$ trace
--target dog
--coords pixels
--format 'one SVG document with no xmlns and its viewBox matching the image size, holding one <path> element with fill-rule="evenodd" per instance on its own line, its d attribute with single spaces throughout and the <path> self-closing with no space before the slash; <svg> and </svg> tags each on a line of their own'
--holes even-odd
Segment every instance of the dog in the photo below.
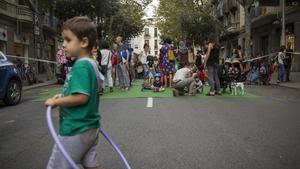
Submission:
<svg viewBox="0 0 300 169">
<path fill-rule="evenodd" d="M 245 87 L 243 82 L 232 82 L 231 87 L 232 85 L 232 90 L 231 94 L 236 96 L 237 94 L 238 96 L 238 91 L 239 89 L 239 93 L 243 95 L 245 94 Z"/>
</svg>

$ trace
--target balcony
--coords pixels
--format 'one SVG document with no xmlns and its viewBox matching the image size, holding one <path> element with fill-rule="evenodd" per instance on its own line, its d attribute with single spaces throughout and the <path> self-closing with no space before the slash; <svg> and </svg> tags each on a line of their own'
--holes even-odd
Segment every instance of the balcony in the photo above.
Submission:
<svg viewBox="0 0 300 169">
<path fill-rule="evenodd" d="M 151 37 L 149 33 L 145 34 L 144 35 L 145 40 L 146 39 L 150 39 L 150 37 Z"/>
<path fill-rule="evenodd" d="M 4 0 L 0 0 L 0 14 L 7 15 L 5 16 L 20 20 L 32 22 L 32 12 L 28 6 L 13 4 L 15 3 L 11 3 Z"/>
<path fill-rule="evenodd" d="M 47 13 L 44 15 L 44 19 L 43 26 L 44 26 L 53 30 L 56 31 L 58 26 L 59 21 L 58 18 L 57 19 L 54 15 L 52 18 L 52 20 L 49 13 Z"/>
<path fill-rule="evenodd" d="M 227 31 L 229 34 L 236 33 L 240 31 L 240 22 L 233 22 L 235 23 L 230 23 L 229 25 L 225 27 Z"/>
<path fill-rule="evenodd" d="M 268 23 L 273 22 L 273 21 L 278 19 L 277 16 L 279 13 L 280 15 L 280 7 L 260 7 L 258 6 L 253 9 L 252 8 L 251 14 L 252 26 L 253 28 L 261 26 Z"/>
</svg>

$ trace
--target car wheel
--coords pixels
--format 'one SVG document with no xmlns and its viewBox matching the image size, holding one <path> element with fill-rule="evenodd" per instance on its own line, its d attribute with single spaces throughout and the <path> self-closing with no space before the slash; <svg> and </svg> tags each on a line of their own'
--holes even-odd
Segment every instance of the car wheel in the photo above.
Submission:
<svg viewBox="0 0 300 169">
<path fill-rule="evenodd" d="M 8 85 L 7 88 L 6 95 L 4 99 L 4 102 L 5 104 L 11 106 L 9 105 L 14 105 L 19 103 L 21 99 L 21 83 L 19 81 L 15 80 L 11 80 Z"/>
</svg>

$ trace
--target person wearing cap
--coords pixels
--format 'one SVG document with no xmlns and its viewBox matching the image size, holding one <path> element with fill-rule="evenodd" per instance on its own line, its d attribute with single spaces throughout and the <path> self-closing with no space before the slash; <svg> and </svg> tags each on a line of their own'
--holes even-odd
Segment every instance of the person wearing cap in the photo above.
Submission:
<svg viewBox="0 0 300 169">
<path fill-rule="evenodd" d="M 161 77 L 160 73 L 156 73 L 155 75 L 155 79 L 151 87 L 152 91 L 155 92 L 164 92 L 165 90 L 166 89 L 162 87 L 162 84 L 160 79 Z"/>
<path fill-rule="evenodd" d="M 195 96 L 197 92 L 198 93 L 201 89 L 201 93 L 203 93 L 203 84 L 199 76 L 199 74 L 198 76 L 195 72 L 193 75 L 194 80 L 191 84 L 189 90 L 189 96 Z"/>
</svg>

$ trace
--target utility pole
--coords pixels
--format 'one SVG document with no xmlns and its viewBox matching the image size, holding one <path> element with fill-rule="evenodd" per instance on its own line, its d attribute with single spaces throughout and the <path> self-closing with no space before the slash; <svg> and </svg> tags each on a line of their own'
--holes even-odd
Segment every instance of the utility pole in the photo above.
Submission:
<svg viewBox="0 0 300 169">
<path fill-rule="evenodd" d="M 285 45 L 285 0 L 281 0 L 281 4 L 280 2 L 281 6 L 282 14 L 282 22 L 281 20 L 282 25 L 281 40 L 281 45 Z"/>
</svg>

